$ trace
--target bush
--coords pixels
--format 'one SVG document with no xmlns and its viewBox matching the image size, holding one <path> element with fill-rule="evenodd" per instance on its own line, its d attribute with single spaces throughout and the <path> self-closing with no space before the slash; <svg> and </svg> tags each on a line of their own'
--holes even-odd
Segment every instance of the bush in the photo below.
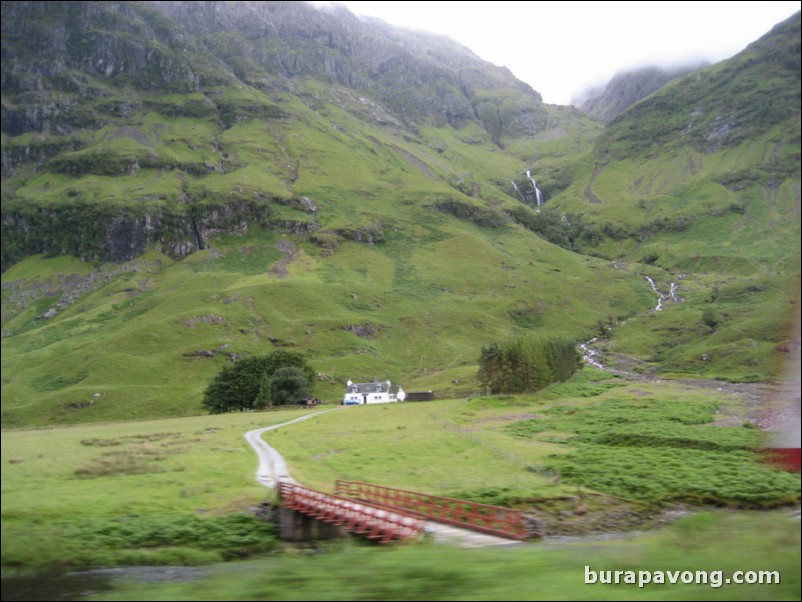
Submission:
<svg viewBox="0 0 802 602">
<path fill-rule="evenodd" d="M 702 317 L 702 321 L 712 330 L 710 331 L 715 331 L 720 324 L 725 320 L 719 310 L 714 307 L 707 307 L 703 312 Z"/>
<path fill-rule="evenodd" d="M 277 545 L 276 525 L 249 514 L 232 514 L 206 518 L 181 515 L 131 515 L 114 518 L 100 518 L 84 521 L 58 524 L 54 527 L 66 540 L 83 542 L 80 549 L 75 551 L 67 563 L 77 566 L 100 564 L 115 565 L 136 564 L 204 564 L 230 558 L 241 558 L 253 554 L 273 551 Z"/>
<path fill-rule="evenodd" d="M 468 221 L 480 227 L 492 228 L 496 228 L 504 225 L 506 221 L 504 215 L 493 209 L 478 206 L 450 199 L 438 203 L 434 205 L 437 210 L 448 213 L 460 219 Z"/>
<path fill-rule="evenodd" d="M 559 474 L 563 482 L 590 488 L 623 498 L 649 500 L 675 500 L 694 503 L 732 504 L 745 507 L 760 507 L 799 502 L 799 475 L 776 470 L 765 466 L 755 451 L 761 444 L 761 433 L 755 428 L 723 428 L 712 425 L 717 408 L 715 404 L 697 401 L 608 399 L 600 403 L 584 406 L 555 406 L 545 412 L 542 418 L 520 421 L 504 428 L 512 436 L 530 439 L 547 432 L 577 433 L 565 442 L 573 451 L 566 455 L 554 455 L 542 468 Z"/>
<path fill-rule="evenodd" d="M 591 245 L 597 245 L 601 240 L 600 233 L 594 224 L 589 231 L 580 214 L 564 215 L 553 209 L 545 208 L 536 213 L 524 207 L 517 207 L 506 211 L 507 215 L 520 225 L 533 232 L 551 243 L 572 251 L 578 251 L 580 241 L 584 241 Z"/>
</svg>

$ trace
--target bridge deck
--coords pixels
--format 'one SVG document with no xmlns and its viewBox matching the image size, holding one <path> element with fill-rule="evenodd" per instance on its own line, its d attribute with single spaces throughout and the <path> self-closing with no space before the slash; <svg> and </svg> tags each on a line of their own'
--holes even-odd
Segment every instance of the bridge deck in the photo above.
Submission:
<svg viewBox="0 0 802 602">
<path fill-rule="evenodd" d="M 422 536 L 426 524 L 423 520 L 397 512 L 362 502 L 328 494 L 287 482 L 281 482 L 279 487 L 282 505 L 293 510 L 325 522 L 340 526 L 350 532 L 381 543 L 387 543 L 412 539 Z"/>
<path fill-rule="evenodd" d="M 530 539 L 541 536 L 527 522 L 522 511 L 485 504 L 359 482 L 340 480 L 336 480 L 336 494 L 346 499 L 360 500 L 381 507 L 413 516 L 421 517 L 494 536 L 518 540 Z"/>
</svg>

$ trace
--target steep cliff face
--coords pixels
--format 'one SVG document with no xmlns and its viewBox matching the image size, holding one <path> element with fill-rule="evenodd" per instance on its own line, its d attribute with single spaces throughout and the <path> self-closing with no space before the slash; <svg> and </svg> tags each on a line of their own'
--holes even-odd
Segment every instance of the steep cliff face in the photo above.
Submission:
<svg viewBox="0 0 802 602">
<path fill-rule="evenodd" d="M 536 133 L 539 124 L 530 118 L 526 123 L 515 115 L 525 111 L 543 116 L 541 96 L 506 70 L 483 61 L 469 50 L 445 37 L 398 29 L 376 19 L 360 20 L 342 7 L 320 11 L 303 2 L 243 2 L 234 4 L 218 2 L 148 2 L 151 6 L 185 27 L 202 40 L 209 50 L 243 80 L 255 86 L 270 87 L 282 79 L 308 76 L 327 79 L 376 97 L 406 123 L 430 122 L 458 127 L 476 118 L 497 137 Z M 508 92 L 522 107 L 500 107 L 491 116 L 484 107 L 483 92 Z"/>
<path fill-rule="evenodd" d="M 17 136 L 30 131 L 64 134 L 83 128 L 100 128 L 113 117 L 129 115 L 136 109 L 138 95 L 132 91 L 195 92 L 202 86 L 220 85 L 232 80 L 221 65 L 196 40 L 180 31 L 179 27 L 158 13 L 132 3 L 58 2 L 3 2 L 2 7 L 2 87 L 4 98 L 2 109 L 2 132 L 10 136 Z"/>
<path fill-rule="evenodd" d="M 582 111 L 606 123 L 610 121 L 622 113 L 632 105 L 655 92 L 671 80 L 681 77 L 697 69 L 702 68 L 705 64 L 697 64 L 671 68 L 665 68 L 654 66 L 644 67 L 636 70 L 618 73 L 610 80 L 599 93 L 591 93 L 591 97 L 582 101 L 579 107 Z"/>
<path fill-rule="evenodd" d="M 82 202 L 51 207 L 9 207 L 2 216 L 2 235 L 5 240 L 2 259 L 4 267 L 12 265 L 18 260 L 32 254 L 61 255 L 74 255 L 86 261 L 119 262 L 132 260 L 145 252 L 149 246 L 154 246 L 163 253 L 174 258 L 183 258 L 195 251 L 205 249 L 211 238 L 224 234 L 243 235 L 255 230 L 286 232 L 301 235 L 313 232 L 317 227 L 313 215 L 292 220 L 276 218 L 270 199 L 259 201 L 240 200 L 214 204 L 204 203 L 143 208 L 108 206 Z"/>
<path fill-rule="evenodd" d="M 135 112 L 137 91 L 210 92 L 218 86 L 235 85 L 237 79 L 261 89 L 288 88 L 291 78 L 311 77 L 332 81 L 376 97 L 408 123 L 431 121 L 459 125 L 476 118 L 482 91 L 506 91 L 535 111 L 542 97 L 506 70 L 481 60 L 469 50 L 444 37 L 396 29 L 378 20 L 361 21 L 341 7 L 326 13 L 302 2 L 150 2 L 146 3 L 42 2 L 5 2 L 2 9 L 3 54 L 2 87 L 9 102 L 3 103 L 3 132 L 13 137 L 32 130 L 65 133 L 84 127 L 102 127 L 105 117 Z M 128 104 L 114 92 L 133 92 Z M 507 134 L 520 135 L 513 123 Z"/>
<path fill-rule="evenodd" d="M 3 269 L 29 252 L 63 252 L 104 259 L 126 258 L 154 242 L 178 257 L 202 246 L 184 217 L 186 198 L 203 198 L 220 208 L 240 197 L 258 206 L 262 197 L 286 202 L 299 197 L 293 187 L 307 158 L 297 155 L 288 142 L 296 125 L 313 123 L 324 138 L 340 135 L 328 130 L 337 118 L 323 114 L 326 105 L 348 112 L 352 118 L 404 133 L 406 140 L 444 151 L 443 143 L 421 141 L 420 127 L 472 128 L 471 145 L 489 141 L 500 147 L 521 136 L 534 135 L 547 126 L 548 112 L 537 93 L 506 70 L 488 63 L 448 38 L 397 29 L 377 20 L 360 20 L 340 6 L 323 11 L 302 2 L 3 2 L 2 7 L 2 83 Z M 399 158 L 421 168 L 420 153 L 392 146 Z M 261 140 L 241 128 L 248 123 L 267 128 Z M 225 222 L 203 228 L 209 232 L 242 231 Z M 75 212 L 101 215 L 100 221 L 72 220 Z M 80 231 L 92 223 L 93 231 L 57 233 L 67 222 Z M 314 143 L 324 150 L 336 141 L 320 139 Z M 388 168 L 376 165 L 375 178 Z M 259 171 L 258 184 L 249 170 Z M 97 233 L 101 226 L 115 231 Z M 451 175 L 437 176 L 449 183 Z"/>
</svg>

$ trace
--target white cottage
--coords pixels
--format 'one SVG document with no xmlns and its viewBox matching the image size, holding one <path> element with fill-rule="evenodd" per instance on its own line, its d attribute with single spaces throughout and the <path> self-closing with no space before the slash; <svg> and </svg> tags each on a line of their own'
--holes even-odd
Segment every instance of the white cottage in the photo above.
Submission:
<svg viewBox="0 0 802 602">
<path fill-rule="evenodd" d="M 390 381 L 376 381 L 368 383 L 354 383 L 348 379 L 346 392 L 343 401 L 343 405 L 356 405 L 380 403 L 391 403 L 402 401 L 406 398 L 406 394 L 400 386 L 393 387 Z"/>
</svg>

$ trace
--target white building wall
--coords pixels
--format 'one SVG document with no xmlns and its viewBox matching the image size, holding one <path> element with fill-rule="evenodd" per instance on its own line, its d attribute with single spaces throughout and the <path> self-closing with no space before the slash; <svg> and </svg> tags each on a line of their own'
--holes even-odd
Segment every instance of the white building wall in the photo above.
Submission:
<svg viewBox="0 0 802 602">
<path fill-rule="evenodd" d="M 353 385 L 352 381 L 348 381 L 348 390 L 345 394 L 343 400 L 343 405 L 360 405 L 382 403 L 393 403 L 404 399 L 400 396 L 386 391 L 377 390 L 360 392 L 357 389 L 357 385 Z M 388 389 L 391 384 L 387 381 Z"/>
</svg>

